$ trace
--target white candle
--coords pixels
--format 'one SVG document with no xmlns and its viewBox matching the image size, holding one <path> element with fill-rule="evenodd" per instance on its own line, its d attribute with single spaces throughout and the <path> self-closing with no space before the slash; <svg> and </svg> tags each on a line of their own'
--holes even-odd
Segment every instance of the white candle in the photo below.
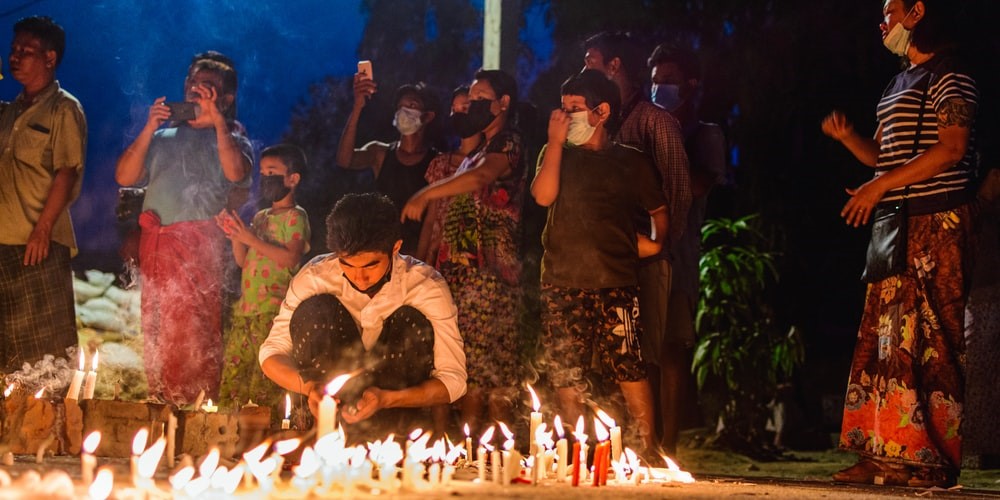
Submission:
<svg viewBox="0 0 1000 500">
<path fill-rule="evenodd" d="M 85 375 L 84 368 L 85 360 L 83 350 L 80 350 L 79 369 L 75 371 L 75 372 L 68 391 L 66 398 L 76 400 L 78 399 L 82 384 L 83 384 Z"/>
<path fill-rule="evenodd" d="M 598 409 L 596 413 L 598 418 L 610 429 L 611 453 L 612 460 L 621 462 L 622 453 L 622 439 L 621 428 L 617 426 L 615 420 L 602 410 Z"/>
<path fill-rule="evenodd" d="M 166 446 L 167 462 L 168 467 L 173 468 L 175 465 L 175 457 L 176 441 L 177 419 L 172 412 L 168 415 L 167 428 L 167 442 Z"/>
<path fill-rule="evenodd" d="M 333 432 L 336 427 L 337 413 L 337 405 L 334 397 L 352 375 L 344 374 L 333 379 L 325 388 L 325 393 L 320 403 L 319 408 L 317 422 L 317 439 Z"/>
<path fill-rule="evenodd" d="M 477 450 L 477 458 L 478 480 L 480 484 L 484 483 L 486 479 L 485 458 L 486 460 L 486 450 L 484 446 L 479 446 Z"/>
<path fill-rule="evenodd" d="M 285 399 L 285 415 L 281 423 L 281 430 L 290 430 L 290 412 L 291 408 L 290 395 L 286 392 Z"/>
<path fill-rule="evenodd" d="M 560 437 L 556 445 L 556 451 L 558 463 L 557 464 L 557 476 L 556 474 L 557 481 L 561 482 L 566 481 L 568 457 L 568 442 L 566 438 Z"/>
<path fill-rule="evenodd" d="M 212 398 L 209 398 L 205 404 L 201 408 L 204 412 L 209 413 L 218 413 L 218 406 L 213 404 Z"/>
<path fill-rule="evenodd" d="M 94 469 L 96 466 L 96 459 L 93 454 L 99 445 L 101 439 L 101 435 L 100 431 L 94 431 L 85 438 L 82 446 L 81 455 L 81 476 L 83 484 L 89 488 L 94 479 Z"/>
<path fill-rule="evenodd" d="M 479 479 L 480 483 L 485 482 L 485 461 L 488 446 L 491 451 L 493 446 L 490 446 L 495 430 L 495 426 L 490 426 L 483 434 L 479 440 L 480 444 L 478 451 L 478 465 Z M 497 462 L 493 462 L 494 474 L 494 478 L 498 477 L 496 474 Z M 493 482 L 497 482 L 495 478 Z"/>
<path fill-rule="evenodd" d="M 530 415 L 529 428 L 529 453 L 532 457 L 537 454 L 539 448 L 536 437 L 536 431 L 542 421 L 542 413 L 539 411 L 540 407 L 540 402 L 535 392 L 529 383 L 527 387 L 531 396 L 533 410 Z"/>
<path fill-rule="evenodd" d="M 502 465 L 501 452 L 498 450 L 493 450 L 491 454 L 492 482 L 495 484 L 501 484 L 501 473 Z"/>
<path fill-rule="evenodd" d="M 464 426 L 464 431 L 466 436 L 465 443 L 465 447 L 466 461 L 470 463 L 473 459 L 472 448 L 472 442 L 470 434 L 470 430 L 467 422 Z"/>
<path fill-rule="evenodd" d="M 141 428 L 134 437 L 132 445 L 132 452 L 130 460 L 130 468 L 133 485 L 139 486 L 138 461 L 140 456 L 145 450 L 148 438 L 149 431 L 145 428 Z"/>
<path fill-rule="evenodd" d="M 86 375 L 84 386 L 84 390 L 83 399 L 93 399 L 95 390 L 97 373 L 99 352 L 95 351 L 92 361 L 92 368 Z"/>
</svg>

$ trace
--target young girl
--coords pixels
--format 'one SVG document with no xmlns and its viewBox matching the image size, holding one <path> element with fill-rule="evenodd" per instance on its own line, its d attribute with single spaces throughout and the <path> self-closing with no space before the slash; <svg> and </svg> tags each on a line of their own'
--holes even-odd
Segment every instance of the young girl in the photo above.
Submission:
<svg viewBox="0 0 1000 500">
<path fill-rule="evenodd" d="M 265 149 L 261 154 L 260 165 L 261 172 L 260 195 L 272 205 L 258 212 L 249 229 L 235 213 L 221 212 L 216 218 L 217 223 L 231 241 L 235 260 L 242 269 L 241 296 L 233 308 L 231 323 L 224 337 L 224 363 L 219 404 L 238 406 L 252 399 L 256 403 L 279 407 L 281 389 L 264 376 L 256 360 L 260 344 L 266 339 L 292 277 L 298 271 L 302 257 L 308 250 L 309 226 L 306 212 L 295 204 L 295 189 L 306 166 L 305 155 L 299 147 L 288 144 L 279 144 Z"/>
</svg>

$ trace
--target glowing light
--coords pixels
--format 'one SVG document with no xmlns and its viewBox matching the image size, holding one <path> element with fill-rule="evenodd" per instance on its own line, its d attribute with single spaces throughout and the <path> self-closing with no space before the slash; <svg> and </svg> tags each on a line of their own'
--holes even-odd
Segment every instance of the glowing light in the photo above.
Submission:
<svg viewBox="0 0 1000 500">
<path fill-rule="evenodd" d="M 79 353 L 79 370 L 82 371 L 85 369 L 85 360 L 84 351 L 81 349 Z"/>
<path fill-rule="evenodd" d="M 149 432 L 147 428 L 141 428 L 135 435 L 133 440 L 132 447 L 132 455 L 138 456 L 145 450 L 148 439 Z"/>
<path fill-rule="evenodd" d="M 243 454 L 244 459 L 248 462 L 260 462 L 267 450 L 270 448 L 271 444 L 270 440 L 266 440 L 256 447 L 248 451 Z"/>
<path fill-rule="evenodd" d="M 284 418 L 288 419 L 290 418 L 291 408 L 291 404 L 290 395 L 286 392 L 285 399 L 285 414 Z"/>
<path fill-rule="evenodd" d="M 335 396 L 352 376 L 352 374 L 344 374 L 334 378 L 325 388 L 325 393 L 330 396 Z"/>
<path fill-rule="evenodd" d="M 8 398 L 13 391 L 15 387 L 15 383 L 10 383 L 4 392 L 4 398 Z"/>
<path fill-rule="evenodd" d="M 98 368 L 99 351 L 95 351 L 92 360 L 92 371 L 96 372 Z"/>
<path fill-rule="evenodd" d="M 89 454 L 93 454 L 96 449 L 99 445 L 101 440 L 101 431 L 93 431 L 87 436 L 83 442 L 82 447 L 83 452 Z"/>
<path fill-rule="evenodd" d="M 109 497 L 114 485 L 114 475 L 110 469 L 102 467 L 98 472 L 95 479 L 88 489 L 89 498 L 96 500 L 103 500 Z"/>
<path fill-rule="evenodd" d="M 156 442 L 139 457 L 137 466 L 139 475 L 144 478 L 148 479 L 153 477 L 158 467 L 159 463 L 162 458 L 166 445 L 166 440 L 161 436 Z"/>
<path fill-rule="evenodd" d="M 563 439 L 565 432 L 563 428 L 563 424 L 560 416 L 556 415 L 553 422 L 555 430 L 559 439 Z"/>
<path fill-rule="evenodd" d="M 612 428 L 616 426 L 616 421 L 609 415 L 601 409 L 597 409 L 596 412 L 597 417 L 601 420 L 601 422 L 609 428 Z"/>
<path fill-rule="evenodd" d="M 595 432 L 595 436 L 598 442 L 607 441 L 611 435 L 607 429 L 603 424 L 599 418 L 594 418 Z"/>
<path fill-rule="evenodd" d="M 495 426 L 490 426 L 483 434 L 480 439 L 480 444 L 486 448 L 492 451 L 492 447 L 490 443 L 492 441 L 495 431 Z"/>
<path fill-rule="evenodd" d="M 306 447 L 302 453 L 299 465 L 294 467 L 293 471 L 295 475 L 301 478 L 307 478 L 316 473 L 320 466 L 320 461 L 318 456 L 314 450 L 310 447 Z"/>
<path fill-rule="evenodd" d="M 228 477 L 229 471 L 227 467 L 223 466 L 219 466 L 212 474 L 210 480 L 210 484 L 211 488 L 216 489 L 222 489 L 226 484 Z"/>
<path fill-rule="evenodd" d="M 244 474 L 245 465 L 239 464 L 229 471 L 223 485 L 223 489 L 226 494 L 231 495 L 235 492 Z"/>
<path fill-rule="evenodd" d="M 34 395 L 34 398 L 37 399 L 41 399 L 43 396 L 45 391 L 45 387 L 41 387 Z"/>
<path fill-rule="evenodd" d="M 588 436 L 584 432 L 584 422 L 582 414 L 578 419 L 575 428 L 574 432 L 574 436 L 581 444 L 586 443 Z"/>
<path fill-rule="evenodd" d="M 169 481 L 174 490 L 182 490 L 193 479 L 196 470 L 191 466 L 186 466 L 173 475 L 169 477 Z"/>
<path fill-rule="evenodd" d="M 276 442 L 274 446 L 275 452 L 279 455 L 284 456 L 298 448 L 301 444 L 302 440 L 299 438 L 290 439 Z"/>
<path fill-rule="evenodd" d="M 212 449 L 204 459 L 198 469 L 200 477 L 210 478 L 215 471 L 219 463 L 220 454 L 219 449 L 213 447 Z"/>
<path fill-rule="evenodd" d="M 528 390 L 531 396 L 532 402 L 532 407 L 535 412 L 538 412 L 540 407 L 540 401 L 537 395 L 530 384 L 526 384 Z"/>
</svg>

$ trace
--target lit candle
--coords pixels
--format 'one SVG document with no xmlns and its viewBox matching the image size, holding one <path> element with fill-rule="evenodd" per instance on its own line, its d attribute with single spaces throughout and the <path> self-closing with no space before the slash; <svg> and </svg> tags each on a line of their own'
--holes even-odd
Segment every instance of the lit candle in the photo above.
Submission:
<svg viewBox="0 0 1000 500">
<path fill-rule="evenodd" d="M 467 462 L 471 462 L 473 458 L 472 449 L 472 440 L 470 434 L 470 428 L 467 422 L 464 426 L 464 431 L 466 436 L 465 443 L 465 453 Z"/>
<path fill-rule="evenodd" d="M 574 452 L 573 456 L 574 460 L 573 469 L 573 486 L 578 486 L 581 480 L 586 481 L 587 466 L 586 465 L 588 451 L 588 447 L 586 443 L 588 437 L 584 432 L 584 421 L 582 415 L 578 417 L 574 432 L 574 436 L 577 441 L 574 445 Z"/>
<path fill-rule="evenodd" d="M 611 458 L 615 461 L 621 462 L 622 452 L 622 439 L 621 428 L 617 426 L 615 420 L 602 410 L 598 409 L 596 413 L 601 420 L 610 430 Z"/>
<path fill-rule="evenodd" d="M 501 431 L 506 439 L 503 444 L 501 479 L 501 484 L 505 486 L 510 484 L 511 479 L 518 476 L 520 471 L 520 467 L 519 460 L 517 465 L 518 471 L 518 475 L 511 475 L 514 467 L 512 455 L 517 452 L 512 451 L 514 444 L 514 433 L 502 422 L 498 422 Z"/>
<path fill-rule="evenodd" d="M 83 399 L 93 399 L 95 390 L 97 373 L 99 352 L 95 351 L 92 361 L 92 368 L 86 375 L 84 386 L 84 390 Z"/>
<path fill-rule="evenodd" d="M 281 423 L 281 430 L 290 430 L 290 420 L 291 406 L 290 395 L 286 392 L 285 399 L 285 415 Z"/>
<path fill-rule="evenodd" d="M 641 470 L 638 456 L 629 448 L 625 448 L 624 453 L 627 459 L 628 464 L 631 471 L 631 480 L 634 485 L 639 485 L 641 482 Z"/>
<path fill-rule="evenodd" d="M 539 411 L 540 407 L 540 402 L 535 392 L 530 384 L 526 384 L 532 400 L 532 406 L 533 410 L 530 415 L 529 428 L 529 454 L 534 457 L 538 452 L 538 444 L 535 438 L 537 429 L 542 421 L 542 413 Z"/>
<path fill-rule="evenodd" d="M 218 413 L 218 406 L 213 404 L 212 398 L 209 398 L 205 404 L 201 408 L 204 412 L 209 413 Z"/>
<path fill-rule="evenodd" d="M 155 486 L 152 479 L 163 456 L 166 445 L 166 440 L 161 436 L 153 445 L 146 450 L 138 457 L 137 462 L 138 486 L 143 489 L 153 488 Z"/>
<path fill-rule="evenodd" d="M 69 388 L 66 398 L 68 399 L 77 400 L 84 380 L 85 374 L 84 369 L 85 359 L 83 350 L 80 348 L 79 359 L 79 369 L 75 371 L 74 375 Z"/>
<path fill-rule="evenodd" d="M 487 430 L 481 437 L 480 441 L 480 445 L 477 451 L 478 465 L 478 478 L 480 483 L 484 483 L 486 479 L 486 473 L 485 464 L 487 449 L 492 450 L 492 446 L 490 444 L 495 430 L 495 426 L 490 426 Z M 494 462 L 494 469 L 496 469 L 496 462 Z"/>
<path fill-rule="evenodd" d="M 557 415 L 554 419 L 554 424 L 558 437 L 556 445 L 557 465 L 557 471 L 556 478 L 559 483 L 565 481 L 567 473 L 568 457 L 568 442 L 564 435 L 565 433 L 562 425 L 561 418 Z"/>
<path fill-rule="evenodd" d="M 493 483 L 499 485 L 501 484 L 501 474 L 502 464 L 501 453 L 498 449 L 494 449 L 491 453 L 491 458 L 492 480 Z"/>
<path fill-rule="evenodd" d="M 145 449 L 147 443 L 149 432 L 147 428 L 141 428 L 134 437 L 132 445 L 132 452 L 130 460 L 130 468 L 133 485 L 139 486 L 138 463 L 139 458 Z"/>
<path fill-rule="evenodd" d="M 333 432 L 336 428 L 337 412 L 337 405 L 334 397 L 352 375 L 344 374 L 333 379 L 325 388 L 325 393 L 319 405 L 317 424 L 317 439 Z"/>
<path fill-rule="evenodd" d="M 85 439 L 82 445 L 81 458 L 81 476 L 83 484 L 89 487 L 94 479 L 94 469 L 96 465 L 96 459 L 93 454 L 96 450 L 100 443 L 101 437 L 100 431 L 92 431 Z"/>
<path fill-rule="evenodd" d="M 98 473 L 96 479 L 92 483 L 88 483 L 88 495 L 91 500 L 103 500 L 109 497 L 114 487 L 114 476 L 112 471 L 106 467 L 102 467 Z"/>
<path fill-rule="evenodd" d="M 606 472 L 609 463 L 605 461 L 608 454 L 605 449 L 610 449 L 610 443 L 607 442 L 609 435 L 608 431 L 599 418 L 594 418 L 595 434 L 597 444 L 595 450 L 594 466 L 592 482 L 592 486 L 598 486 L 602 484 L 602 477 Z"/>
</svg>

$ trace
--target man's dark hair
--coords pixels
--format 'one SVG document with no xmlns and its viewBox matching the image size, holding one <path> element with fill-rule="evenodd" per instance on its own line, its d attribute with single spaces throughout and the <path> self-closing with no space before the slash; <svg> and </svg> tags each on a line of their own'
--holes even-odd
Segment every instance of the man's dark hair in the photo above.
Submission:
<svg viewBox="0 0 1000 500">
<path fill-rule="evenodd" d="M 238 77 L 233 60 L 221 53 L 216 51 L 208 51 L 194 55 L 191 61 L 186 78 L 190 80 L 198 71 L 211 71 L 220 75 L 223 83 L 223 88 L 219 90 L 219 95 L 228 94 L 236 95 L 238 88 Z M 228 122 L 236 119 L 236 100 L 234 99 L 232 105 L 223 112 Z"/>
<path fill-rule="evenodd" d="M 615 83 L 606 77 L 604 73 L 598 70 L 586 69 L 569 77 L 561 86 L 561 95 L 572 95 L 584 97 L 587 107 L 592 109 L 605 102 L 610 105 L 610 115 L 603 125 L 611 135 L 620 127 L 620 118 L 619 114 L 621 105 L 619 89 Z"/>
<path fill-rule="evenodd" d="M 491 70 L 479 69 L 474 76 L 474 80 L 482 80 L 488 82 L 496 95 L 496 98 L 499 99 L 506 95 L 510 97 L 510 103 L 508 107 L 509 114 L 513 114 L 517 104 L 518 98 L 518 87 L 515 79 L 507 73 L 501 70 Z"/>
<path fill-rule="evenodd" d="M 287 168 L 288 175 L 297 173 L 304 176 L 307 169 L 307 162 L 305 153 L 301 148 L 295 145 L 287 143 L 280 143 L 282 144 L 273 145 L 266 148 L 260 154 L 261 158 L 268 157 L 277 157 Z"/>
<path fill-rule="evenodd" d="M 327 245 L 330 251 L 345 256 L 355 255 L 364 252 L 374 252 L 392 255 L 394 245 L 401 239 L 400 213 L 389 198 L 379 193 L 346 194 L 333 208 L 326 220 L 327 236 Z"/>
<path fill-rule="evenodd" d="M 954 45 L 957 41 L 956 25 L 958 26 L 959 3 L 951 0 L 902 0 L 905 12 L 909 12 L 916 3 L 920 1 L 924 4 L 924 16 L 913 28 L 911 42 L 919 51 L 926 53 L 935 53 Z"/>
<path fill-rule="evenodd" d="M 468 97 L 471 88 L 467 85 L 461 85 L 452 90 L 451 94 L 452 102 L 456 97 L 464 95 Z"/>
<path fill-rule="evenodd" d="M 595 48 L 601 53 L 605 65 L 617 57 L 621 62 L 621 71 L 626 75 L 633 87 L 640 87 L 644 79 L 644 57 L 630 35 L 626 32 L 601 32 L 586 39 L 583 44 L 583 50 L 588 50 Z"/>
<path fill-rule="evenodd" d="M 647 68 L 651 69 L 660 64 L 668 63 L 672 63 L 676 64 L 684 76 L 684 80 L 694 79 L 701 80 L 701 73 L 697 58 L 692 51 L 684 49 L 672 44 L 663 43 L 657 46 L 653 51 L 647 61 Z"/>
<path fill-rule="evenodd" d="M 41 43 L 43 50 L 47 51 L 51 50 L 56 52 L 56 67 L 61 63 L 65 49 L 65 32 L 63 28 L 57 24 L 48 16 L 33 16 L 20 19 L 15 24 L 13 30 L 15 34 L 22 33 L 26 33 L 38 39 Z"/>
<path fill-rule="evenodd" d="M 405 84 L 396 89 L 394 96 L 394 104 L 398 108 L 400 101 L 407 96 L 412 96 L 421 103 L 424 112 L 434 112 L 436 117 L 439 114 L 440 100 L 436 94 L 432 91 L 422 81 L 415 84 Z"/>
</svg>

